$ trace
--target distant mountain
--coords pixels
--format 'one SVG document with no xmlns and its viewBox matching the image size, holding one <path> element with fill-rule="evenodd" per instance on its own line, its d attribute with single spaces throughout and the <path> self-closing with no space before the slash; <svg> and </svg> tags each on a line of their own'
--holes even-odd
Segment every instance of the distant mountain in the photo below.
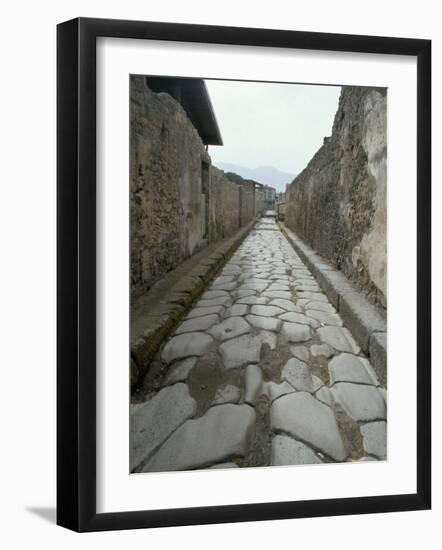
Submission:
<svg viewBox="0 0 442 550">
<path fill-rule="evenodd" d="M 241 176 L 246 179 L 252 179 L 258 182 L 274 187 L 278 192 L 285 191 L 285 187 L 287 183 L 291 183 L 296 175 L 281 171 L 272 166 L 263 166 L 253 169 L 229 163 L 219 162 L 213 164 L 225 172 L 233 172 Z"/>
</svg>

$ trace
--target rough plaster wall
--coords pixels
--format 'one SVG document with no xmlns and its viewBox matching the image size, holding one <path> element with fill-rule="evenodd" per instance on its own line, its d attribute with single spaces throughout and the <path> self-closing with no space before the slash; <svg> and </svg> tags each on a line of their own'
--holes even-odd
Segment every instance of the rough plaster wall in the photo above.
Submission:
<svg viewBox="0 0 442 550">
<path fill-rule="evenodd" d="M 255 212 L 254 203 L 255 205 L 255 187 L 253 183 L 245 181 L 239 188 L 240 192 L 240 225 L 243 226 L 254 218 Z"/>
<path fill-rule="evenodd" d="M 142 77 L 131 77 L 130 98 L 130 192 L 131 286 L 133 298 L 149 288 L 160 275 L 174 268 L 203 245 L 201 214 L 204 210 L 202 203 L 201 160 L 210 161 L 198 134 L 180 105 L 169 94 L 156 94 L 147 88 Z"/>
<path fill-rule="evenodd" d="M 265 194 L 263 189 L 259 187 L 255 189 L 255 215 L 257 215 L 263 213 L 265 209 Z"/>
<path fill-rule="evenodd" d="M 387 99 L 385 90 L 371 88 L 343 87 L 333 126 L 332 137 L 324 139 L 324 143 L 301 174 L 287 187 L 286 200 L 286 223 L 318 252 L 349 277 L 357 287 L 363 289 L 374 303 L 386 307 L 386 240 L 387 236 L 386 195 L 387 130 L 386 125 Z"/>
<path fill-rule="evenodd" d="M 387 108 L 386 97 L 380 95 L 378 91 L 374 91 L 366 97 L 364 107 L 365 115 L 363 133 L 363 143 L 368 159 L 368 170 L 376 181 L 376 188 L 374 200 L 374 213 L 370 231 L 363 236 L 360 248 L 360 261 L 366 266 L 371 279 L 387 299 L 387 237 L 386 233 L 387 223 L 387 139 L 386 116 Z"/>
<path fill-rule="evenodd" d="M 239 186 L 227 179 L 222 171 L 211 165 L 210 172 L 210 197 L 209 201 L 211 212 L 211 216 L 210 225 L 212 226 L 209 232 L 210 240 L 216 240 L 228 237 L 240 228 L 240 190 Z"/>
</svg>

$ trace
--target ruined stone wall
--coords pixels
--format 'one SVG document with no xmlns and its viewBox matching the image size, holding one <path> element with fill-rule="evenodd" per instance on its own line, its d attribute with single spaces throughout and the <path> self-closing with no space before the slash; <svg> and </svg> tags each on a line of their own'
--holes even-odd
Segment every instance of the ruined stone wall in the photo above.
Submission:
<svg viewBox="0 0 442 550">
<path fill-rule="evenodd" d="M 167 93 L 153 93 L 147 86 L 143 76 L 132 76 L 130 84 L 130 197 L 131 299 L 135 299 L 145 292 L 164 274 L 179 266 L 184 260 L 203 248 L 208 242 L 231 236 L 240 226 L 250 221 L 250 210 L 254 210 L 254 203 L 242 206 L 247 215 L 241 216 L 240 207 L 240 187 L 227 179 L 223 172 L 211 166 L 211 160 L 198 133 L 180 104 Z"/>
<path fill-rule="evenodd" d="M 244 181 L 239 187 L 240 193 L 239 197 L 240 201 L 239 213 L 240 219 L 240 226 L 245 225 L 253 219 L 255 215 L 255 186 L 253 182 Z"/>
<path fill-rule="evenodd" d="M 255 215 L 259 215 L 263 213 L 266 208 L 265 207 L 265 196 L 264 189 L 261 187 L 256 186 L 255 191 Z"/>
<path fill-rule="evenodd" d="M 201 171 L 202 162 L 207 156 L 198 133 L 179 104 L 168 94 L 155 94 L 148 89 L 142 77 L 131 77 L 130 110 L 130 175 L 131 283 L 133 294 L 138 294 L 149 287 L 161 274 L 172 269 L 187 257 L 196 252 L 202 244 L 202 226 L 200 217 L 202 208 L 202 190 Z"/>
<path fill-rule="evenodd" d="M 255 216 L 255 182 L 252 180 L 243 178 L 238 174 L 231 172 L 224 172 L 224 176 L 229 180 L 239 186 L 240 193 L 239 197 L 240 201 L 239 213 L 240 219 L 240 225 L 244 225 L 252 220 Z"/>
<path fill-rule="evenodd" d="M 210 196 L 209 200 L 210 208 L 210 227 L 209 236 L 211 241 L 221 239 L 230 236 L 240 228 L 240 187 L 226 178 L 223 171 L 222 171 L 211 165 L 210 170 Z"/>
<path fill-rule="evenodd" d="M 286 189 L 286 224 L 313 248 L 339 269 L 359 288 L 363 289 L 374 303 L 386 307 L 387 301 L 387 265 L 386 250 L 387 228 L 386 180 L 387 166 L 387 101 L 386 90 L 381 89 L 354 87 L 343 87 L 330 138 L 325 138 L 324 143 L 306 167 Z"/>
</svg>

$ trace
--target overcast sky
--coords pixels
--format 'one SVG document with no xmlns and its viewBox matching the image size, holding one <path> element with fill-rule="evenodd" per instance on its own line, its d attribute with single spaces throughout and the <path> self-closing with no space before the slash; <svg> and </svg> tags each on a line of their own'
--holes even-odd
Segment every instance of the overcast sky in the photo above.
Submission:
<svg viewBox="0 0 442 550">
<path fill-rule="evenodd" d="M 224 146 L 210 146 L 209 151 L 213 163 L 226 162 L 252 168 L 270 164 L 280 170 L 295 174 L 299 173 L 306 165 L 323 142 L 323 138 L 330 135 L 334 116 L 338 106 L 340 87 L 329 86 L 205 80 L 207 85 L 223 140 Z"/>
</svg>

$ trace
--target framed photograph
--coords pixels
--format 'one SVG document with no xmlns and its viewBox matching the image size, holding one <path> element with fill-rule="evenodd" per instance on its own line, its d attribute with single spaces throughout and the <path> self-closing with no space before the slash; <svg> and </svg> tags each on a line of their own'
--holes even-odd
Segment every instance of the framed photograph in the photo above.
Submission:
<svg viewBox="0 0 442 550">
<path fill-rule="evenodd" d="M 431 505 L 430 238 L 431 42 L 427 40 L 244 28 L 80 18 L 58 25 L 58 126 L 58 243 L 57 524 L 75 531 L 93 531 L 429 509 Z"/>
</svg>

